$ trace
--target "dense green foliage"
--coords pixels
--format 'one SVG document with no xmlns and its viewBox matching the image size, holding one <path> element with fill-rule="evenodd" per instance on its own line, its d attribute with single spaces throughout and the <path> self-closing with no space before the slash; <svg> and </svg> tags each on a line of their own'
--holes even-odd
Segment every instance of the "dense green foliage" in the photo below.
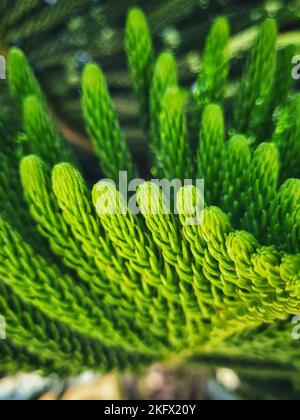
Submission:
<svg viewBox="0 0 300 420">
<path fill-rule="evenodd" d="M 132 368 L 171 357 L 188 358 L 199 354 L 222 355 L 229 358 L 247 354 L 248 360 L 269 362 L 278 355 L 278 362 L 300 368 L 300 360 L 290 335 L 273 356 L 269 351 L 278 335 L 292 327 L 289 319 L 300 311 L 300 214 L 299 175 L 298 96 L 286 91 L 279 105 L 274 93 L 274 78 L 288 84 L 276 66 L 276 28 L 275 20 L 265 20 L 250 53 L 233 110 L 225 119 L 224 107 L 229 65 L 229 24 L 225 18 L 218 18 L 208 36 L 196 89 L 188 91 L 180 86 L 176 60 L 170 52 L 160 53 L 152 67 L 152 43 L 146 17 L 134 8 L 128 17 L 125 43 L 134 89 L 141 103 L 142 124 L 149 139 L 154 173 L 168 179 L 205 178 L 205 204 L 202 210 L 203 194 L 194 186 L 184 186 L 177 193 L 175 200 L 180 214 L 166 214 L 167 199 L 162 190 L 152 182 L 143 183 L 138 189 L 137 200 L 142 215 L 133 214 L 117 187 L 106 181 L 98 182 L 91 191 L 56 127 L 39 85 L 23 53 L 16 48 L 9 52 L 9 87 L 23 116 L 23 132 L 21 136 L 7 136 L 1 132 L 0 237 L 0 314 L 6 317 L 8 341 L 0 344 L 0 371 L 31 370 L 37 368 L 64 374 L 89 369 L 107 370 Z M 104 74 L 97 64 L 87 64 L 82 77 L 82 107 L 85 123 L 101 168 L 101 176 L 117 181 L 119 172 L 127 169 L 129 180 L 138 173 L 123 134 Z M 264 132 L 274 132 L 272 138 L 264 138 Z M 273 113 L 279 116 L 275 125 Z"/>
</svg>

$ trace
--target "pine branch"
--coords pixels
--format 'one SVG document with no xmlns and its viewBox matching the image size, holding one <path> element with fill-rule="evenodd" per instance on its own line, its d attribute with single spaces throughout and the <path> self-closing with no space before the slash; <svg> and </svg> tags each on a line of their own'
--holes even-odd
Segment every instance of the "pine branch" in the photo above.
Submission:
<svg viewBox="0 0 300 420">
<path fill-rule="evenodd" d="M 6 340 L 2 340 L 0 351 L 0 373 L 2 376 L 9 375 L 16 375 L 22 372 L 33 372 L 42 369 L 45 374 L 51 375 L 51 373 L 55 368 L 55 363 L 45 360 L 34 355 L 28 352 L 27 348 L 19 345 L 14 345 Z M 62 376 L 67 375 L 72 373 L 68 371 L 68 367 L 62 371 L 59 371 L 57 374 Z"/>
<path fill-rule="evenodd" d="M 195 97 L 199 108 L 202 108 L 208 104 L 218 102 L 223 99 L 229 70 L 229 43 L 230 31 L 229 24 L 226 18 L 221 17 L 216 19 L 206 40 L 204 51 L 201 60 L 200 74 L 199 75 L 196 86 Z"/>
<path fill-rule="evenodd" d="M 137 273 L 140 277 L 136 286 L 135 295 L 136 304 L 141 310 L 141 324 L 147 320 L 148 325 L 152 324 L 152 331 L 160 336 L 169 338 L 171 344 L 176 346 L 178 342 L 178 334 L 182 333 L 182 312 L 178 306 L 177 299 L 177 294 L 174 290 L 174 276 L 176 276 L 170 265 L 161 259 L 157 248 L 151 239 L 148 233 L 144 231 L 138 218 L 127 208 L 123 198 L 111 183 L 101 182 L 93 188 L 93 199 L 96 210 L 102 224 L 115 248 L 118 255 L 125 259 L 129 270 Z"/>
<path fill-rule="evenodd" d="M 176 269 L 178 277 L 178 281 L 174 280 L 173 284 L 168 285 L 169 292 L 178 294 L 178 302 L 180 302 L 188 322 L 186 332 L 191 335 L 191 343 L 195 344 L 194 342 L 199 340 L 199 329 L 203 328 L 199 314 L 199 306 L 195 295 L 192 265 L 193 259 L 187 243 L 181 236 L 178 223 L 171 211 L 167 197 L 163 192 L 156 184 L 150 182 L 142 184 L 139 188 L 137 196 L 139 205 L 149 230 L 155 243 L 160 250 L 165 261 Z"/>
<path fill-rule="evenodd" d="M 244 229 L 250 231 L 262 243 L 266 243 L 267 237 L 272 215 L 271 213 L 272 203 L 275 198 L 277 193 L 279 169 L 279 158 L 277 150 L 274 144 L 270 143 L 263 143 L 255 151 L 252 162 L 249 169 L 249 187 L 245 195 L 245 201 L 247 208 L 245 215 L 242 221 L 242 225 Z"/>
<path fill-rule="evenodd" d="M 199 202 L 196 207 L 197 199 L 195 187 L 186 187 L 178 193 L 178 204 L 180 209 L 185 209 L 180 216 L 183 227 L 183 233 L 190 244 L 199 272 L 203 272 L 206 280 L 210 286 L 206 289 L 207 297 L 206 304 L 216 310 L 215 314 L 209 315 L 215 330 L 211 335 L 213 344 L 218 334 L 221 341 L 235 332 L 266 322 L 271 322 L 297 310 L 299 304 L 296 297 L 297 291 L 297 271 L 300 261 L 298 256 L 283 255 L 274 248 L 261 247 L 253 236 L 245 232 L 232 230 L 228 217 L 219 209 L 211 207 L 198 214 Z M 190 208 L 195 210 L 195 216 L 199 218 L 199 224 L 186 225 L 186 218 L 191 217 Z M 198 281 L 201 288 L 205 284 L 202 277 Z M 288 299 L 284 298 L 286 292 L 293 290 Z M 204 300 L 204 291 L 200 290 L 199 297 Z M 192 191 L 190 195 L 183 196 L 185 191 Z M 183 208 L 184 198 L 188 201 Z M 293 282 L 287 281 L 295 276 Z M 221 332 L 218 325 L 222 325 Z"/>
<path fill-rule="evenodd" d="M 31 219 L 25 207 L 23 200 L 18 171 L 18 166 L 17 157 L 15 153 L 13 145 L 9 144 L 12 148 L 9 151 L 8 148 L 4 149 L 5 154 L 0 151 L 1 168 L 0 179 L 0 215 L 11 224 L 35 249 L 38 249 L 45 255 L 49 252 L 38 233 L 31 224 Z"/>
<path fill-rule="evenodd" d="M 269 360 L 277 364 L 281 362 L 284 366 L 286 360 L 290 359 L 290 366 L 298 371 L 299 367 L 297 356 L 298 350 L 298 341 L 293 339 L 291 335 L 291 319 L 284 320 L 286 321 L 264 326 L 264 328 L 260 328 L 253 331 L 242 334 L 232 338 L 226 345 L 232 355 L 232 351 L 236 353 L 237 346 L 244 354 L 248 355 L 252 354 L 262 362 L 264 363 L 266 350 L 270 356 Z"/>
<path fill-rule="evenodd" d="M 240 289 L 240 295 L 243 301 L 247 301 L 248 310 L 253 307 L 253 316 L 257 317 L 266 322 L 271 322 L 275 319 L 287 316 L 285 314 L 293 311 L 292 307 L 294 304 L 294 311 L 297 307 L 298 303 L 291 295 L 287 300 L 284 296 L 284 290 L 288 290 L 289 286 L 286 282 L 287 272 L 285 265 L 287 260 L 295 258 L 291 256 L 284 255 L 273 247 L 261 247 L 253 236 L 243 231 L 237 231 L 229 236 L 227 242 L 228 253 L 235 264 L 238 275 L 237 285 Z M 258 297 L 262 305 L 259 308 Z"/>
<path fill-rule="evenodd" d="M 68 239 L 77 247 L 83 258 L 90 257 L 89 272 L 93 271 L 93 277 L 89 276 L 82 266 L 80 268 L 79 276 L 91 283 L 92 277 L 95 281 L 95 285 L 100 289 L 93 292 L 97 295 L 100 291 L 109 312 L 109 307 L 112 306 L 115 312 L 122 314 L 123 323 L 119 317 L 120 325 L 124 328 L 128 323 L 130 327 L 127 334 L 131 339 L 131 343 L 135 338 L 136 346 L 144 346 L 143 342 L 148 347 L 152 346 L 158 352 L 161 346 L 151 337 L 148 335 L 147 330 L 138 329 L 138 338 L 131 337 L 131 332 L 136 332 L 135 322 L 136 310 L 133 300 L 137 278 L 131 271 L 126 269 L 126 262 L 117 256 L 113 246 L 97 220 L 86 184 L 78 171 L 69 164 L 60 164 L 55 167 L 52 174 L 52 178 L 53 190 L 59 205 L 63 213 L 63 223 L 68 225 L 71 230 L 71 238 Z M 111 318 L 114 313 L 110 313 Z"/>
<path fill-rule="evenodd" d="M 83 92 L 82 101 L 82 107 L 88 133 L 93 143 L 95 151 L 100 161 L 101 168 L 106 176 L 118 183 L 120 171 L 128 170 L 128 179 L 134 178 L 135 172 L 129 151 L 118 122 L 115 109 L 109 94 L 106 81 L 102 72 L 94 63 L 86 67 L 83 75 L 82 88 Z"/>
<path fill-rule="evenodd" d="M 201 229 L 201 225 L 203 221 L 203 213 L 201 212 L 204 202 L 204 198 L 200 191 L 192 186 L 182 188 L 177 194 L 177 198 L 176 202 L 179 213 L 182 226 L 182 235 L 189 245 L 194 259 L 194 264 L 192 264 L 194 290 L 199 304 L 199 316 L 209 325 L 211 321 L 211 317 L 215 312 L 220 302 L 220 294 L 211 278 L 212 269 L 206 271 L 204 267 L 206 258 L 209 258 L 209 252 Z M 218 272 L 214 275 L 218 276 Z"/>
<path fill-rule="evenodd" d="M 88 251 L 89 244 L 88 240 L 78 239 L 78 234 L 75 236 L 59 210 L 55 197 L 52 191 L 50 175 L 44 163 L 38 157 L 30 156 L 23 159 L 21 163 L 21 173 L 22 183 L 31 212 L 32 217 L 36 222 L 41 233 L 49 240 L 52 249 L 55 254 L 63 258 L 64 263 L 69 267 L 77 271 L 78 275 L 88 287 L 89 293 L 91 293 L 95 302 L 100 307 L 104 317 L 111 320 L 113 327 L 116 332 L 121 328 L 124 334 L 124 321 L 114 315 L 117 310 L 120 299 L 116 302 L 114 302 L 115 310 L 111 310 L 110 305 L 114 301 L 105 302 L 105 295 L 109 292 L 114 294 L 114 284 L 110 285 L 107 281 L 110 277 L 104 274 L 110 271 L 110 261 L 101 261 L 99 265 L 95 260 L 95 251 L 92 252 Z M 131 325 L 124 338 L 131 345 L 135 344 L 136 348 L 143 347 L 143 340 L 140 341 L 139 336 L 143 337 L 142 331 L 138 331 L 138 336 L 133 335 L 136 331 L 131 318 L 126 322 Z M 82 211 L 84 200 L 84 193 L 80 203 L 80 192 L 77 196 L 76 202 L 74 198 L 77 191 L 70 189 L 69 190 L 69 197 L 74 193 L 73 200 L 69 198 L 69 205 L 73 210 L 77 205 L 78 213 Z M 101 241 L 99 230 L 95 222 L 93 234 L 94 245 Z M 73 218 L 71 227 L 74 227 L 76 218 Z M 113 258 L 113 252 L 107 256 Z M 77 284 L 81 288 L 81 282 Z M 67 185 L 68 180 L 64 177 Z M 77 226 L 81 226 L 78 221 Z M 76 173 L 75 168 L 72 172 Z M 101 248 L 99 244 L 97 249 Z"/>
<path fill-rule="evenodd" d="M 158 148 L 156 157 L 163 176 L 170 180 L 176 178 L 180 180 L 191 179 L 193 171 L 188 141 L 187 127 L 186 110 L 185 111 L 186 102 L 182 93 L 176 88 L 170 88 L 164 96 L 161 103 L 160 125 L 160 144 Z"/>
<path fill-rule="evenodd" d="M 159 129 L 160 125 L 160 118 L 162 107 L 162 100 L 169 87 L 177 87 L 178 79 L 178 71 L 176 61 L 172 54 L 166 52 L 161 54 L 158 58 L 154 70 L 153 79 L 150 92 L 150 106 L 151 128 L 151 146 L 154 158 L 155 165 L 157 165 L 156 159 L 159 153 L 160 143 L 160 133 Z"/>
<path fill-rule="evenodd" d="M 1 220 L 1 257 L 0 273 L 6 277 L 2 281 L 12 287 L 18 299 L 22 297 L 22 301 L 27 305 L 31 304 L 37 311 L 41 311 L 45 317 L 50 318 L 50 322 L 44 323 L 42 316 L 35 316 L 26 310 L 22 311 L 22 305 L 17 308 L 27 321 L 26 330 L 22 325 L 22 319 L 17 321 L 13 303 L 9 299 L 3 300 L 6 306 L 2 312 L 6 318 L 12 331 L 13 341 L 18 339 L 18 343 L 25 345 L 31 342 L 35 353 L 39 348 L 36 341 L 32 342 L 32 338 L 46 332 L 50 347 L 52 330 L 57 341 L 59 332 L 55 330 L 55 326 L 51 327 L 51 323 L 60 323 L 64 339 L 61 341 L 71 348 L 72 338 L 71 334 L 80 334 L 82 346 L 86 336 L 92 343 L 87 345 L 86 353 L 83 347 L 77 355 L 86 354 L 90 366 L 93 355 L 93 350 L 102 346 L 102 351 L 96 357 L 96 361 L 101 369 L 110 369 L 115 364 L 121 367 L 126 356 L 122 350 L 112 346 L 108 347 L 103 338 L 105 327 L 103 323 L 101 333 L 96 332 L 98 327 L 92 326 L 93 322 L 85 320 L 85 305 L 82 300 L 87 301 L 85 293 L 77 294 L 78 290 L 67 277 L 62 278 L 54 267 L 49 267 L 41 258 L 33 255 L 30 249 L 13 230 Z M 129 353 L 128 360 L 137 358 L 137 352 Z M 54 353 L 54 358 L 59 360 L 59 352 L 56 357 L 58 339 Z M 33 319 L 38 320 L 39 327 L 34 326 Z M 34 261 L 34 265 L 29 265 L 26 261 Z M 94 316 L 96 321 L 98 310 L 94 311 Z M 80 298 L 80 303 L 76 304 L 76 298 Z M 30 253 L 33 259 L 26 258 Z M 109 359 L 113 360 L 112 364 L 107 363 Z M 31 324 L 32 335 L 28 328 Z M 67 291 L 72 289 L 72 295 Z M 66 363 L 65 356 L 62 362 Z M 55 305 L 56 310 L 52 311 Z M 74 332 L 69 334 L 69 330 Z M 45 343 L 42 347 L 45 349 Z"/>
<path fill-rule="evenodd" d="M 149 86 L 150 86 L 153 74 L 153 49 L 152 40 L 147 20 L 143 12 L 139 9 L 135 8 L 130 11 L 128 15 L 125 36 L 125 49 L 127 56 L 128 64 L 131 77 L 136 95 L 139 99 L 142 116 L 142 120 L 144 127 L 148 127 L 149 123 L 148 119 L 149 107 Z"/>
<path fill-rule="evenodd" d="M 82 365 L 83 368 L 93 368 L 100 365 L 102 369 L 109 369 L 109 360 L 104 351 L 100 357 L 95 350 L 98 343 L 73 333 L 70 329 L 61 323 L 53 319 L 51 316 L 47 317 L 43 312 L 27 302 L 8 285 L 3 282 L 0 285 L 1 291 L 0 308 L 1 314 L 5 315 L 7 333 L 9 345 L 16 346 L 20 354 L 14 360 L 14 364 L 20 366 L 20 358 L 25 356 L 26 364 L 30 364 L 35 363 L 35 369 L 42 369 L 50 374 L 54 371 L 61 372 L 63 376 L 73 374 L 80 370 L 78 366 Z M 0 365 L 0 369 L 4 367 L 5 360 L 1 358 Z M 3 350 L 3 346 L 1 342 L 1 353 Z"/>
<path fill-rule="evenodd" d="M 97 268 L 93 268 L 93 260 L 82 252 L 82 244 L 72 237 L 72 233 L 61 214 L 56 199 L 52 190 L 50 173 L 45 163 L 38 156 L 28 156 L 22 159 L 20 167 L 21 180 L 24 192 L 30 211 L 32 217 L 36 223 L 39 232 L 49 240 L 53 252 L 57 255 L 62 257 L 65 264 L 69 267 L 76 270 L 80 277 L 87 282 L 92 283 L 99 284 L 100 274 Z M 106 281 L 102 279 L 102 282 Z"/>
<path fill-rule="evenodd" d="M 62 163 L 54 167 L 52 174 L 52 186 L 54 195 L 58 205 L 62 212 L 61 218 L 61 222 L 68 226 L 68 230 L 70 229 L 79 249 L 91 258 L 96 265 L 95 272 L 96 277 L 99 269 L 104 272 L 106 272 L 112 283 L 107 283 L 105 276 L 98 276 L 97 283 L 104 293 L 110 290 L 113 294 L 116 293 L 116 286 L 114 282 L 118 282 L 122 273 L 118 271 L 115 273 L 112 267 L 114 250 L 98 221 L 93 208 L 91 201 L 90 193 L 84 180 L 78 170 L 71 165 L 66 163 Z M 116 260 L 114 265 L 118 268 L 118 261 Z"/>
<path fill-rule="evenodd" d="M 248 140 L 243 136 L 237 136 L 232 137 L 226 145 L 224 161 L 224 180 L 221 201 L 221 207 L 229 216 L 234 226 L 236 227 L 240 226 L 240 221 L 246 210 L 245 197 L 244 199 L 245 190 L 249 188 L 249 183 L 248 173 L 251 160 L 251 152 Z"/>
<path fill-rule="evenodd" d="M 276 129 L 273 138 L 273 140 L 279 150 L 281 161 L 280 179 L 283 181 L 288 178 L 294 177 L 298 177 L 300 173 L 299 171 L 300 165 L 300 95 L 296 95 L 291 102 L 283 111 L 278 121 Z"/>
<path fill-rule="evenodd" d="M 235 124 L 238 132 L 249 134 L 256 137 L 262 125 L 265 121 L 269 102 L 272 94 L 272 89 L 275 88 L 274 81 L 276 66 L 276 46 L 277 30 L 275 21 L 271 19 L 267 19 L 262 25 L 254 45 L 249 55 L 247 65 L 242 80 L 235 111 Z"/>
<path fill-rule="evenodd" d="M 211 349 L 220 345 L 220 343 L 243 332 L 256 328 L 264 324 L 272 324 L 276 321 L 286 320 L 287 314 L 299 313 L 299 274 L 300 260 L 299 255 L 283 255 L 273 247 L 268 248 L 266 247 L 258 248 L 255 253 L 251 256 L 251 235 L 248 236 L 242 233 L 244 237 L 239 234 L 235 243 L 237 253 L 231 257 L 239 267 L 240 276 L 239 283 L 244 284 L 245 291 L 240 290 L 239 294 L 243 303 L 232 310 L 229 320 L 227 311 L 219 311 L 215 324 L 215 329 L 211 333 L 211 342 L 208 344 Z M 247 285 L 251 287 L 252 282 L 252 289 L 251 293 L 246 291 Z M 228 246 L 229 253 L 233 252 L 229 241 Z M 244 254 L 244 258 L 241 258 L 241 250 Z M 223 327 L 226 322 L 226 328 Z"/>
<path fill-rule="evenodd" d="M 224 119 L 222 109 L 216 105 L 209 105 L 203 110 L 202 121 L 200 128 L 199 145 L 197 156 L 197 173 L 199 178 L 204 179 L 205 183 L 205 200 L 208 205 L 215 204 L 219 204 L 222 190 L 223 174 L 223 164 L 225 141 L 224 143 L 225 137 Z"/>
<path fill-rule="evenodd" d="M 281 187 L 274 201 L 273 202 L 271 223 L 269 231 L 269 243 L 273 244 L 287 252 L 293 253 L 294 252 L 300 252 L 299 242 L 300 240 L 299 232 L 300 222 L 299 218 L 300 200 L 300 179 L 288 179 Z"/>
<path fill-rule="evenodd" d="M 17 295 L 22 297 L 25 302 L 30 303 L 37 309 L 42 311 L 44 315 L 62 324 L 67 329 L 71 329 L 75 333 L 97 341 L 98 345 L 104 346 L 104 354 L 106 349 L 115 353 L 117 363 L 118 357 L 122 359 L 121 352 L 128 349 L 123 339 L 118 338 L 114 327 L 104 318 L 100 308 L 96 308 L 91 299 L 87 289 L 77 286 L 70 277 L 62 275 L 56 266 L 51 266 L 41 257 L 36 254 L 8 224 L 1 219 L 0 223 L 1 241 L 1 256 L 0 273 L 2 277 L 2 281 L 12 287 Z M 34 265 L 29 265 L 27 261 L 33 261 Z M 54 313 L 52 307 L 56 308 Z M 127 331 L 123 331 L 124 336 Z"/>
<path fill-rule="evenodd" d="M 71 156 L 71 152 L 66 144 L 64 144 L 63 140 L 53 120 L 37 97 L 31 96 L 24 99 L 23 114 L 23 119 L 24 129 L 28 138 L 28 148 L 30 153 L 36 154 L 48 162 L 51 166 L 61 161 L 68 161 L 72 160 Z M 43 138 L 43 142 L 39 141 Z"/>
<path fill-rule="evenodd" d="M 266 114 L 265 124 L 262 125 L 259 135 L 263 140 L 271 138 L 274 130 L 274 121 L 282 107 L 287 105 L 289 94 L 292 89 L 294 82 L 291 76 L 291 68 L 292 58 L 295 56 L 296 50 L 294 46 L 291 45 L 277 51 L 276 70 L 274 78 L 274 87 L 272 90 Z"/>
<path fill-rule="evenodd" d="M 38 98 L 44 106 L 46 103 L 46 101 L 40 87 L 39 83 L 32 70 L 24 54 L 21 50 L 16 48 L 12 48 L 9 52 L 8 61 L 8 76 L 9 86 L 11 94 L 22 109 L 24 99 L 28 96 L 34 96 Z"/>
</svg>

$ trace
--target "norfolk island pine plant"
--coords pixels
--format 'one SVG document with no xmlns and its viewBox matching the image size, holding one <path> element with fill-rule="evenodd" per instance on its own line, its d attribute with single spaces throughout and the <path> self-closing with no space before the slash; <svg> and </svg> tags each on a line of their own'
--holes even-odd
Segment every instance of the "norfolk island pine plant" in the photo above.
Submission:
<svg viewBox="0 0 300 420">
<path fill-rule="evenodd" d="M 292 47 L 276 51 L 277 24 L 269 18 L 262 24 L 249 56 L 230 112 L 226 112 L 226 91 L 230 66 L 230 30 L 228 21 L 221 17 L 213 23 L 201 57 L 201 71 L 191 92 L 180 87 L 176 59 L 168 51 L 155 55 L 147 21 L 141 10 L 133 9 L 128 16 L 125 37 L 125 46 L 133 86 L 140 103 L 141 123 L 148 135 L 153 177 L 170 179 L 205 179 L 205 209 L 195 216 L 201 218 L 201 224 L 187 225 L 189 206 L 194 208 L 200 196 L 195 187 L 185 187 L 178 192 L 176 200 L 180 214 L 164 214 L 165 198 L 161 190 L 148 181 L 140 186 L 137 193 L 140 216 L 128 211 L 118 190 L 109 183 L 100 182 L 92 189 L 88 186 L 76 161 L 57 129 L 43 93 L 22 51 L 14 48 L 9 52 L 8 71 L 10 91 L 22 115 L 23 133 L 16 135 L 7 135 L 4 122 L 1 126 L 1 181 L 0 264 L 1 282 L 0 313 L 5 317 L 7 338 L 0 343 L 0 369 L 4 372 L 41 370 L 66 375 L 88 369 L 104 371 L 139 368 L 155 361 L 175 359 L 185 360 L 214 355 L 229 360 L 242 357 L 255 362 L 273 362 L 299 369 L 297 342 L 292 337 L 292 317 L 299 313 L 300 288 L 299 181 L 299 96 L 292 92 L 291 63 L 294 52 Z M 103 72 L 97 64 L 87 64 L 82 77 L 82 110 L 88 133 L 100 162 L 99 176 L 117 181 L 120 171 L 127 171 L 129 179 L 138 177 L 139 173 L 122 132 Z M 119 198 L 114 215 L 98 204 L 103 193 L 112 202 Z M 157 206 L 153 215 L 148 207 L 150 202 Z"/>
</svg>

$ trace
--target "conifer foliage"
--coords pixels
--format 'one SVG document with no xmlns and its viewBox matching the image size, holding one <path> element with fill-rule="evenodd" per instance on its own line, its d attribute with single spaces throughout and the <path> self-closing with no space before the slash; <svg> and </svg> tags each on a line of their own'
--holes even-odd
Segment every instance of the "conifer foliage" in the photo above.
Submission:
<svg viewBox="0 0 300 420">
<path fill-rule="evenodd" d="M 171 202 L 172 212 L 166 212 L 170 204 L 161 188 L 152 182 L 143 183 L 136 192 L 140 215 L 134 214 L 116 186 L 107 181 L 99 181 L 91 191 L 55 123 L 39 84 L 23 53 L 14 47 L 9 54 L 9 86 L 23 119 L 22 148 L 15 140 L 21 136 L 7 136 L 1 130 L 0 237 L 0 315 L 5 316 L 8 340 L 0 343 L 0 370 L 8 372 L 38 369 L 63 375 L 90 369 L 105 371 L 131 369 L 174 356 L 216 355 L 220 353 L 229 358 L 241 355 L 245 348 L 253 361 L 270 358 L 268 350 L 282 326 L 287 330 L 289 319 L 300 311 L 300 266 L 299 117 L 299 97 L 291 92 L 284 95 L 281 112 L 275 127 L 270 117 L 278 106 L 278 99 L 274 100 L 275 79 L 285 81 L 276 65 L 276 22 L 267 19 L 262 25 L 249 57 L 233 109 L 227 120 L 224 95 L 230 66 L 228 48 L 230 37 L 229 21 L 222 17 L 215 21 L 206 41 L 201 70 L 195 88 L 188 92 L 180 86 L 176 60 L 170 52 L 162 52 L 155 60 L 148 21 L 141 10 L 133 9 L 129 14 L 125 35 L 125 47 L 135 92 L 140 102 L 143 127 L 148 135 L 154 173 L 167 180 L 204 178 L 205 195 L 194 185 L 183 186 Z M 129 179 L 139 175 L 123 134 L 104 74 L 98 64 L 90 64 L 84 70 L 82 80 L 82 108 L 84 121 L 99 161 L 99 176 L 117 181 L 120 171 L 127 171 Z M 285 357 L 277 350 L 279 362 L 300 368 L 300 360 L 291 337 L 284 345 Z M 265 341 L 270 344 L 265 353 L 259 344 Z M 273 132 L 272 138 L 264 138 L 264 130 Z M 198 122 L 196 133 L 190 119 Z M 36 2 L 26 2 L 30 8 Z"/>
</svg>

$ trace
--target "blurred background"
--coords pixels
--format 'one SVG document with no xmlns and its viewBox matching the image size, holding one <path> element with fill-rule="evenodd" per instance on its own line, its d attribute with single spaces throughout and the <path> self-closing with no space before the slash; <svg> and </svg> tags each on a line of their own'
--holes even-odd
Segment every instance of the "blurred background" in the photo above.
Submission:
<svg viewBox="0 0 300 420">
<path fill-rule="evenodd" d="M 277 18 L 280 30 L 279 47 L 292 43 L 300 49 L 300 0 L 270 0 L 266 1 L 246 0 L 134 0 L 0 0 L 0 54 L 6 56 L 9 46 L 18 46 L 24 50 L 39 79 L 65 138 L 78 150 L 82 165 L 88 177 L 93 180 L 98 174 L 98 165 L 84 131 L 80 107 L 80 80 L 83 67 L 87 62 L 94 61 L 101 65 L 106 75 L 122 126 L 136 160 L 142 163 L 147 140 L 139 124 L 138 107 L 132 89 L 123 48 L 123 34 L 128 8 L 135 6 L 143 8 L 149 20 L 157 52 L 166 49 L 172 50 L 179 60 L 181 80 L 182 85 L 191 88 L 198 72 L 200 63 L 200 52 L 203 47 L 205 37 L 214 18 L 219 15 L 226 15 L 230 20 L 233 36 L 231 46 L 233 62 L 227 96 L 233 95 L 245 56 L 255 37 L 259 23 L 268 16 Z M 102 377 L 89 372 L 78 378 L 60 379 L 56 377 L 42 378 L 39 373 L 8 378 L 0 377 L 0 399 L 179 399 L 300 399 L 300 379 L 292 372 L 275 365 L 235 366 L 229 367 L 220 361 L 219 366 L 206 360 L 187 366 L 167 366 L 157 365 L 138 375 L 127 375 L 121 376 L 114 374 Z M 5 84 L 1 83 L 0 106 L 8 112 L 14 125 L 18 126 L 19 120 L 7 94 Z"/>
<path fill-rule="evenodd" d="M 281 370 L 279 366 L 274 365 L 272 369 L 268 369 L 263 365 L 248 366 L 228 368 L 212 366 L 206 361 L 202 361 L 202 364 L 180 366 L 168 365 L 155 365 L 140 374 L 128 374 L 122 375 L 112 374 L 101 376 L 88 371 L 79 377 L 62 380 L 54 376 L 47 378 L 43 377 L 37 372 L 29 375 L 21 374 L 14 377 L 8 377 L 0 379 L 0 400 L 117 400 L 223 400 L 227 401 L 246 400 L 299 400 L 300 394 L 300 383 L 299 376 L 292 371 Z"/>
</svg>

